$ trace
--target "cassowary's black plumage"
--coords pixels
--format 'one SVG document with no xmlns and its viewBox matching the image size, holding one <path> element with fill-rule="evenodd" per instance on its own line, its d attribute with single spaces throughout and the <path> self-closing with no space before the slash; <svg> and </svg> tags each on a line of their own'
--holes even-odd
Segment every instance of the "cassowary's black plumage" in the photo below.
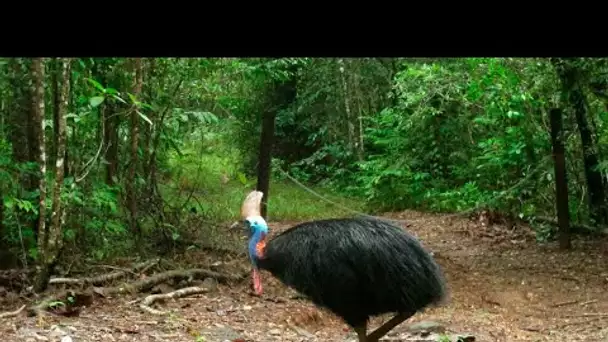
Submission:
<svg viewBox="0 0 608 342">
<path fill-rule="evenodd" d="M 402 229 L 387 222 L 370 218 L 345 218 L 314 221 L 300 224 L 278 235 L 267 242 L 263 257 L 257 262 L 260 269 L 266 269 L 285 284 L 308 296 L 313 303 L 326 308 L 343 318 L 349 326 L 356 327 L 366 324 L 369 317 L 385 313 L 396 312 L 413 314 L 430 305 L 442 301 L 446 293 L 443 276 L 438 266 L 417 240 Z"/>
</svg>

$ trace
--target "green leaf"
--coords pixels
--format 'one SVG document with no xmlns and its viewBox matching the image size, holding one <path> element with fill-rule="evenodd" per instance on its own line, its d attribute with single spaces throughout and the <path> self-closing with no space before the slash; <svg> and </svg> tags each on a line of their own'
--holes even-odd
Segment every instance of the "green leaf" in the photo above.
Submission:
<svg viewBox="0 0 608 342">
<path fill-rule="evenodd" d="M 89 104 L 94 108 L 98 107 L 98 106 L 104 102 L 105 98 L 106 97 L 101 96 L 97 96 L 89 99 Z"/>
<path fill-rule="evenodd" d="M 151 120 L 146 116 L 138 110 L 137 109 L 136 113 L 140 115 L 139 116 L 143 118 L 146 122 L 148 122 L 150 126 L 153 126 L 153 124 Z"/>
<path fill-rule="evenodd" d="M 127 104 L 127 102 L 123 99 L 117 95 L 113 95 L 113 94 L 111 95 L 112 97 L 113 98 L 124 104 Z"/>
<path fill-rule="evenodd" d="M 8 209 L 10 210 L 11 209 L 14 207 L 14 199 L 5 197 L 4 200 L 4 206 Z"/>
<path fill-rule="evenodd" d="M 98 82 L 93 79 L 90 78 L 86 78 L 86 80 L 90 83 L 96 88 L 101 91 L 105 93 L 106 91 L 106 89 Z"/>
<path fill-rule="evenodd" d="M 137 104 L 137 100 L 135 96 L 130 93 L 127 93 L 128 96 L 132 102 L 132 103 Z"/>
<path fill-rule="evenodd" d="M 241 185 L 247 185 L 247 178 L 244 173 L 239 172 L 237 175 L 238 180 L 243 184 Z"/>
<path fill-rule="evenodd" d="M 37 260 L 39 255 L 38 253 L 38 249 L 36 247 L 32 247 L 28 249 L 28 254 L 32 259 Z"/>
</svg>

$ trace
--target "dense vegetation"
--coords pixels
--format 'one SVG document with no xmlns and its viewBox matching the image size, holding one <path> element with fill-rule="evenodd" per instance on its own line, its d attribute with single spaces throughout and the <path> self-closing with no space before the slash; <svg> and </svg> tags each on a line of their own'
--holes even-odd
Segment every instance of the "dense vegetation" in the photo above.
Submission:
<svg viewBox="0 0 608 342">
<path fill-rule="evenodd" d="M 606 199 L 608 175 L 608 68 L 604 59 L 539 59 L 483 58 L 444 59 L 326 58 L 244 59 L 130 58 L 26 59 L 0 59 L 0 247 L 3 266 L 39 264 L 38 288 L 43 289 L 49 272 L 65 253 L 86 253 L 88 258 L 102 259 L 132 252 L 134 248 L 164 252 L 200 241 L 216 245 L 226 222 L 236 221 L 243 194 L 255 186 L 261 159 L 272 154 L 272 172 L 268 213 L 271 219 L 306 219 L 349 214 L 319 199 L 287 178 L 287 173 L 329 199 L 356 211 L 377 212 L 409 208 L 446 212 L 463 212 L 475 209 L 489 209 L 507 218 L 531 221 L 542 239 L 553 237 L 556 202 L 549 111 L 554 108 L 563 110 L 570 217 L 576 229 L 597 230 L 608 222 Z M 260 141 L 263 127 L 274 142 Z"/>
</svg>

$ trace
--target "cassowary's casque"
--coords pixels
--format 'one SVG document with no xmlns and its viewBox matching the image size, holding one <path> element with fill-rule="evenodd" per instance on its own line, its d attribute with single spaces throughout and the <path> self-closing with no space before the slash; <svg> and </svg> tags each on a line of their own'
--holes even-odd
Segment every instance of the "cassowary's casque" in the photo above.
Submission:
<svg viewBox="0 0 608 342">
<path fill-rule="evenodd" d="M 251 232 L 248 249 L 253 268 L 252 275 L 255 294 L 261 295 L 263 290 L 259 270 L 265 268 L 282 282 L 307 296 L 314 304 L 328 309 L 340 317 L 355 330 L 361 342 L 375 342 L 397 325 L 429 305 L 437 304 L 445 299 L 446 293 L 444 279 L 438 266 L 417 240 L 402 229 L 379 219 L 367 218 L 348 218 L 313 221 L 297 225 L 267 241 L 268 225 L 260 215 L 260 205 L 263 194 L 254 190 L 246 198 L 241 209 L 241 214 Z M 384 313 L 398 313 L 395 317 L 366 337 L 368 317 Z"/>
</svg>

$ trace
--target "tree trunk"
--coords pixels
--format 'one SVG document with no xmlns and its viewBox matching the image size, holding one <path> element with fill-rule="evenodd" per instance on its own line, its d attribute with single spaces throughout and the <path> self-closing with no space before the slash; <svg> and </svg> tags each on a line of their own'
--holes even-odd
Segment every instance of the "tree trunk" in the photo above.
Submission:
<svg viewBox="0 0 608 342">
<path fill-rule="evenodd" d="M 130 124 L 131 128 L 131 138 L 130 151 L 131 157 L 126 185 L 128 205 L 130 216 L 130 230 L 139 238 L 141 234 L 137 221 L 137 202 L 135 182 L 136 182 L 136 173 L 138 161 L 139 123 L 138 104 L 134 103 L 132 107 L 130 116 L 131 120 Z M 142 58 L 136 58 L 133 60 L 134 82 L 132 92 L 136 101 L 140 101 L 143 80 L 142 69 Z"/>
<path fill-rule="evenodd" d="M 271 167 L 272 151 L 274 143 L 275 119 L 278 112 L 295 102 L 297 95 L 297 67 L 291 67 L 289 71 L 290 75 L 289 79 L 285 81 L 274 81 L 271 87 L 269 96 L 270 100 L 263 114 L 262 123 L 262 128 L 260 140 L 258 160 L 257 186 L 257 190 L 263 192 L 263 197 L 261 207 L 261 213 L 262 217 L 267 218 L 267 204 L 269 197 L 269 187 L 271 176 Z"/>
<path fill-rule="evenodd" d="M 52 165 L 56 163 L 55 159 L 57 155 L 58 137 L 57 131 L 59 123 L 58 122 L 60 94 L 59 93 L 59 81 L 61 69 L 60 62 L 61 64 L 60 58 L 53 58 L 51 65 L 51 79 L 53 103 L 53 143 L 49 151 L 48 163 Z"/>
<path fill-rule="evenodd" d="M 584 96 L 578 80 L 578 72 L 575 67 L 570 65 L 564 61 L 558 61 L 554 59 L 553 62 L 561 80 L 565 96 L 573 107 L 582 144 L 584 168 L 586 178 L 589 197 L 589 203 L 591 218 L 596 224 L 606 224 L 608 221 L 608 209 L 606 206 L 606 195 L 601 173 L 598 168 L 599 162 L 597 154 L 597 150 L 593 141 L 592 134 L 587 117 L 587 113 Z"/>
<path fill-rule="evenodd" d="M 117 107 L 110 101 L 109 101 L 102 104 L 103 108 L 100 108 L 104 122 L 103 130 L 104 147 L 105 145 L 107 150 L 105 157 L 107 161 L 106 168 L 106 184 L 110 185 L 114 185 L 118 177 L 118 158 L 119 146 L 118 131 L 120 123 L 120 116 L 115 113 Z"/>
<path fill-rule="evenodd" d="M 265 219 L 267 216 L 267 203 L 269 196 L 269 186 L 271 175 L 271 160 L 272 156 L 271 154 L 274 141 L 275 121 L 277 111 L 274 109 L 266 109 L 263 114 L 261 135 L 259 149 L 259 155 L 257 181 L 257 190 L 263 192 L 263 200 L 261 204 L 261 214 Z"/>
<path fill-rule="evenodd" d="M 558 109 L 552 109 L 550 112 L 551 136 L 553 152 L 555 179 L 556 193 L 556 207 L 558 220 L 560 248 L 565 249 L 571 249 L 570 228 L 570 222 L 568 196 L 568 190 L 566 169 L 565 156 L 564 139 L 562 121 L 562 112 Z"/>
<path fill-rule="evenodd" d="M 46 162 L 44 121 L 45 107 L 44 70 L 44 63 L 43 58 L 34 58 L 31 65 L 32 89 L 32 100 L 31 119 L 32 127 L 37 126 L 37 130 L 32 130 L 37 135 L 31 140 L 36 142 L 32 145 L 38 148 L 38 156 L 37 160 L 39 168 L 39 193 L 38 238 L 38 245 L 39 263 L 37 269 L 37 276 L 34 285 L 34 290 L 38 292 L 42 291 L 47 287 L 50 271 L 46 263 L 47 259 L 48 231 L 46 225 Z"/>
<path fill-rule="evenodd" d="M 151 172 L 150 167 L 152 164 L 150 159 L 152 154 L 151 152 L 152 136 L 153 135 L 152 126 L 148 125 L 144 125 L 144 131 L 143 156 L 142 171 L 143 175 L 143 179 L 147 182 L 150 176 Z M 151 84 L 151 81 L 155 78 L 156 74 L 156 65 L 155 58 L 148 58 L 148 69 L 146 73 L 146 84 Z M 154 87 L 147 87 L 147 95 L 145 98 L 148 103 L 152 102 L 154 94 Z M 146 196 L 152 196 L 152 188 L 148 186 L 146 190 Z M 156 113 L 149 115 L 149 119 L 155 123 Z"/>
<path fill-rule="evenodd" d="M 53 268 L 57 261 L 58 256 L 63 246 L 63 238 L 62 229 L 65 219 L 65 210 L 62 206 L 61 199 L 61 191 L 65 175 L 64 170 L 66 143 L 66 119 L 70 87 L 69 81 L 70 65 L 70 58 L 61 58 L 58 62 L 58 66 L 57 70 L 58 74 L 57 80 L 59 84 L 55 89 L 58 93 L 55 98 L 57 107 L 56 112 L 56 147 L 55 166 L 54 170 L 55 174 L 55 180 L 52 195 L 52 209 L 45 250 L 41 255 L 41 267 L 43 270 L 35 283 L 37 292 L 43 291 L 48 286 L 48 280 Z"/>
<path fill-rule="evenodd" d="M 345 64 L 343 59 L 338 59 L 339 68 L 341 79 L 343 95 L 344 102 L 344 106 L 346 117 L 346 121 L 348 136 L 348 145 L 351 152 L 357 153 L 358 149 L 358 143 L 355 137 L 355 128 L 353 116 L 351 110 L 351 105 L 349 95 L 348 83 L 346 78 L 345 71 Z"/>
<path fill-rule="evenodd" d="M 108 162 L 105 165 L 105 183 L 111 186 L 115 184 L 119 177 L 118 169 L 119 143 L 119 135 L 118 131 L 120 124 L 120 120 L 121 116 L 117 113 L 117 107 L 113 101 L 104 101 L 99 108 L 102 122 L 100 126 L 103 137 L 103 144 L 105 151 L 104 159 Z M 91 70 L 91 77 L 104 86 L 107 86 L 109 82 L 108 77 L 109 71 L 109 67 L 100 61 L 96 61 Z"/>
</svg>

